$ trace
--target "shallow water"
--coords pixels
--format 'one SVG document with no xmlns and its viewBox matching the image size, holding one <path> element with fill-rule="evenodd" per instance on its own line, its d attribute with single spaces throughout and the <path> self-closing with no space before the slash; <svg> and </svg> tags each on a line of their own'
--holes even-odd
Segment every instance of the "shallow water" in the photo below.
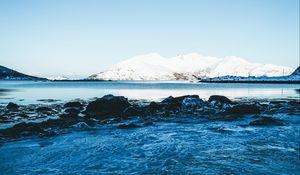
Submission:
<svg viewBox="0 0 300 175">
<path fill-rule="evenodd" d="M 110 174 L 231 174 L 298 174 L 300 166 L 299 155 L 300 148 L 299 143 L 299 118 L 291 118 L 292 125 L 276 127 L 242 127 L 238 125 L 244 122 L 205 122 L 186 119 L 186 121 L 173 121 L 159 122 L 147 127 L 123 130 L 109 125 L 99 126 L 91 130 L 83 131 L 75 131 L 71 133 L 50 138 L 39 139 L 35 138 L 6 144 L 0 148 L 0 174 Z M 287 116 L 279 116 L 287 121 Z"/>
<path fill-rule="evenodd" d="M 266 116 L 283 120 L 286 126 L 266 126 L 256 127 L 243 125 L 249 123 L 250 116 L 234 121 L 207 121 L 198 116 L 194 118 L 170 118 L 154 121 L 152 125 L 129 129 L 117 129 L 117 124 L 100 124 L 92 128 L 85 129 L 81 128 L 71 128 L 64 134 L 58 136 L 44 138 L 30 137 L 0 145 L 0 174 L 45 174 L 49 175 L 72 174 L 285 174 L 294 175 L 299 174 L 300 168 L 300 117 L 296 115 L 276 114 Z M 219 94 L 228 96 L 232 99 L 237 98 L 263 98 L 267 99 L 290 98 L 299 98 L 298 85 L 250 84 L 214 84 L 179 82 L 46 82 L 15 81 L 0 81 L 0 103 L 4 105 L 11 101 L 21 104 L 38 103 L 47 103 L 48 99 L 52 99 L 51 103 L 67 101 L 78 98 L 85 99 L 102 96 L 106 94 L 122 95 L 134 99 L 159 100 L 171 95 L 175 96 L 191 94 L 197 94 L 202 98 L 206 99 L 211 95 Z M 128 121 L 120 121 L 130 123 L 138 119 L 132 119 Z"/>
<path fill-rule="evenodd" d="M 237 84 L 203 83 L 177 82 L 150 82 L 152 81 L 144 82 L 137 81 L 95 82 L 45 82 L 23 81 L 0 81 L 0 103 L 4 104 L 10 101 L 26 104 L 29 103 L 41 103 L 41 101 L 36 101 L 43 99 L 56 99 L 66 101 L 78 98 L 85 99 L 100 97 L 107 94 L 121 95 L 133 99 L 143 99 L 155 101 L 159 100 L 168 96 L 179 96 L 189 94 L 196 94 L 200 96 L 200 98 L 207 99 L 210 95 L 214 95 L 218 94 L 227 96 L 231 98 L 241 98 L 245 97 L 250 98 L 284 98 L 291 97 L 295 98 L 299 97 L 299 93 L 295 90 L 300 89 L 300 85 L 294 84 L 290 85 L 284 84 Z"/>
</svg>

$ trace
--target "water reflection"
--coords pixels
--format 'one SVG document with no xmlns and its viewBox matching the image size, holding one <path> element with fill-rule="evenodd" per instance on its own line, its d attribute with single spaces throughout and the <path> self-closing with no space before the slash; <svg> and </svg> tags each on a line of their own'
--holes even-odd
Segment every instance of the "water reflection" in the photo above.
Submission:
<svg viewBox="0 0 300 175">
<path fill-rule="evenodd" d="M 5 103 L 14 100 L 18 103 L 21 98 L 25 100 L 19 103 L 41 103 L 41 101 L 36 101 L 43 99 L 51 99 L 67 101 L 78 98 L 89 99 L 96 97 L 100 97 L 107 94 L 122 95 L 132 99 L 161 100 L 159 99 L 171 96 L 177 96 L 191 94 L 198 94 L 201 98 L 206 99 L 211 95 L 219 94 L 227 96 L 231 98 L 254 97 L 257 98 L 284 98 L 288 97 L 299 98 L 299 85 L 275 84 L 224 84 L 198 83 L 176 82 L 132 82 L 128 81 L 104 82 L 42 82 L 20 81 L 0 81 L 0 103 Z"/>
<path fill-rule="evenodd" d="M 14 89 L 0 89 L 0 96 L 2 96 L 6 95 L 10 92 L 14 91 Z"/>
</svg>

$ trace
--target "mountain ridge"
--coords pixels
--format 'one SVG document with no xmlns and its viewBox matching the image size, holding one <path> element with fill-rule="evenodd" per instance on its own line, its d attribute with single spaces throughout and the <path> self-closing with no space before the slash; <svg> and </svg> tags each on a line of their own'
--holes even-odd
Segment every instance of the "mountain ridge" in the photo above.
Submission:
<svg viewBox="0 0 300 175">
<path fill-rule="evenodd" d="M 43 78 L 42 78 L 29 75 L 21 73 L 12 69 L 5 67 L 0 65 L 0 80 L 47 80 Z"/>
<path fill-rule="evenodd" d="M 192 53 L 183 55 L 179 55 L 170 58 L 166 58 L 156 53 L 151 53 L 149 54 L 136 56 L 113 65 L 105 71 L 88 76 L 90 79 L 109 80 L 193 80 L 197 77 L 214 77 L 231 75 L 232 76 L 282 76 L 283 74 L 288 75 L 295 71 L 291 67 L 279 66 L 271 64 L 251 63 L 242 58 L 234 56 L 229 56 L 222 58 L 201 55 L 197 53 Z"/>
</svg>

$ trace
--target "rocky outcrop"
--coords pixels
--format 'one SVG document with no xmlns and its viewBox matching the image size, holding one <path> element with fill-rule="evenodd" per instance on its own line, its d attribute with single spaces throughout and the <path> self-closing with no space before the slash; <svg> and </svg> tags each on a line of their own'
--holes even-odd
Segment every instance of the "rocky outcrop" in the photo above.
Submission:
<svg viewBox="0 0 300 175">
<path fill-rule="evenodd" d="M 100 118 L 110 116 L 118 116 L 128 107 L 132 105 L 128 102 L 128 99 L 122 96 L 105 95 L 107 96 L 103 96 L 103 97 L 91 102 L 87 105 L 85 112 L 88 116 Z"/>
<path fill-rule="evenodd" d="M 10 102 L 11 103 L 7 103 L 9 104 L 5 107 L 10 110 L 14 110 L 19 108 L 19 105 L 18 105 L 14 103 Z"/>
<path fill-rule="evenodd" d="M 226 114 L 242 115 L 247 114 L 256 114 L 260 113 L 260 108 L 256 105 L 250 104 L 252 105 L 244 104 L 243 105 L 239 105 L 233 106 L 234 107 L 228 109 L 225 113 Z"/>
<path fill-rule="evenodd" d="M 210 97 L 208 101 L 210 102 L 214 101 L 219 102 L 223 104 L 224 103 L 229 104 L 233 104 L 233 102 L 231 100 L 224 96 L 218 95 L 214 95 L 210 96 Z"/>
<path fill-rule="evenodd" d="M 285 125 L 283 121 L 282 120 L 276 119 L 269 117 L 265 117 L 261 118 L 257 120 L 253 121 L 248 124 L 251 126 L 283 126 Z"/>
<path fill-rule="evenodd" d="M 39 136 L 53 136 L 58 134 L 69 128 L 86 129 L 90 129 L 98 124 L 110 124 L 117 128 L 126 129 L 152 125 L 156 122 L 174 119 L 183 119 L 188 118 L 199 119 L 203 122 L 213 122 L 224 121 L 231 122 L 245 119 L 246 124 L 243 126 L 281 126 L 289 124 L 280 119 L 273 117 L 274 114 L 282 113 L 293 116 L 299 116 L 299 112 L 300 104 L 298 100 L 293 99 L 276 101 L 272 100 L 259 102 L 255 101 L 232 101 L 224 96 L 211 96 L 208 101 L 204 101 L 197 95 L 189 95 L 177 97 L 169 97 L 159 102 L 150 102 L 147 104 L 130 101 L 126 98 L 122 96 L 107 95 L 90 102 L 81 101 L 79 102 L 70 102 L 63 104 L 53 104 L 43 105 L 39 104 L 27 105 L 19 105 L 14 103 L 10 103 L 6 106 L 0 106 L 0 123 L 6 123 L 13 122 L 18 124 L 6 129 L 0 129 L 0 139 L 15 138 L 34 135 Z M 260 113 L 265 116 L 256 115 L 251 117 L 250 115 Z M 36 122 L 36 119 L 40 120 L 42 122 Z M 35 123 L 30 121 L 35 119 Z M 22 121 L 29 121 L 25 123 Z"/>
</svg>

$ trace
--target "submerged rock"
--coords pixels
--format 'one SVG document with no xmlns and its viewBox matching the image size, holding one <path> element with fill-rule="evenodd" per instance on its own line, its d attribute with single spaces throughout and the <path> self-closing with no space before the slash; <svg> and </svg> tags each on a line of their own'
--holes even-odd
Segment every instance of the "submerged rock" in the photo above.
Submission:
<svg viewBox="0 0 300 175">
<path fill-rule="evenodd" d="M 80 122 L 78 123 L 77 123 L 74 125 L 71 126 L 75 128 L 85 129 L 90 128 L 88 124 L 84 122 Z"/>
<path fill-rule="evenodd" d="M 214 95 L 210 96 L 208 101 L 210 102 L 215 101 L 222 103 L 230 104 L 234 104 L 233 103 L 231 100 L 224 96 L 218 95 Z"/>
<path fill-rule="evenodd" d="M 120 96 L 106 95 L 101 98 L 91 102 L 87 105 L 85 112 L 88 115 L 90 115 L 94 117 L 101 117 L 109 115 L 121 115 L 124 110 L 131 105 L 128 101 L 128 99 L 122 96 Z"/>
<path fill-rule="evenodd" d="M 5 107 L 10 110 L 14 110 L 19 108 L 19 105 L 15 104 L 16 103 L 9 102 L 7 106 Z"/>
<path fill-rule="evenodd" d="M 117 127 L 120 129 L 129 129 L 134 128 L 138 128 L 141 126 L 131 123 L 129 124 L 122 124 Z"/>
<path fill-rule="evenodd" d="M 23 122 L 18 124 L 17 124 L 10 128 L 0 131 L 0 135 L 8 137 L 12 137 L 27 136 L 35 134 L 39 134 L 44 132 L 44 131 L 38 124 L 34 123 L 27 123 Z"/>
<path fill-rule="evenodd" d="M 140 108 L 138 107 L 130 106 L 128 107 L 123 111 L 122 116 L 126 117 L 133 116 L 144 116 L 145 114 L 145 109 Z"/>
<path fill-rule="evenodd" d="M 278 119 L 276 119 L 269 117 L 263 117 L 263 118 L 253 121 L 248 124 L 251 126 L 283 126 L 285 125 L 283 121 Z"/>
<path fill-rule="evenodd" d="M 72 107 L 73 108 L 82 108 L 82 104 L 79 102 L 67 102 L 69 103 L 65 103 L 64 106 L 64 107 L 68 108 L 66 107 L 70 108 Z"/>
<path fill-rule="evenodd" d="M 239 115 L 248 114 L 256 114 L 260 113 L 260 108 L 256 105 L 250 105 L 245 104 L 241 105 L 238 105 L 234 106 L 231 108 L 230 108 L 226 111 L 224 112 L 227 114 L 238 114 L 236 115 L 241 114 Z"/>
<path fill-rule="evenodd" d="M 65 112 L 69 114 L 71 114 L 78 115 L 80 112 L 81 111 L 75 108 L 67 108 L 66 110 L 65 108 Z"/>
<path fill-rule="evenodd" d="M 48 107 L 39 107 L 35 110 L 39 112 L 48 112 L 52 111 L 52 109 Z"/>
</svg>

